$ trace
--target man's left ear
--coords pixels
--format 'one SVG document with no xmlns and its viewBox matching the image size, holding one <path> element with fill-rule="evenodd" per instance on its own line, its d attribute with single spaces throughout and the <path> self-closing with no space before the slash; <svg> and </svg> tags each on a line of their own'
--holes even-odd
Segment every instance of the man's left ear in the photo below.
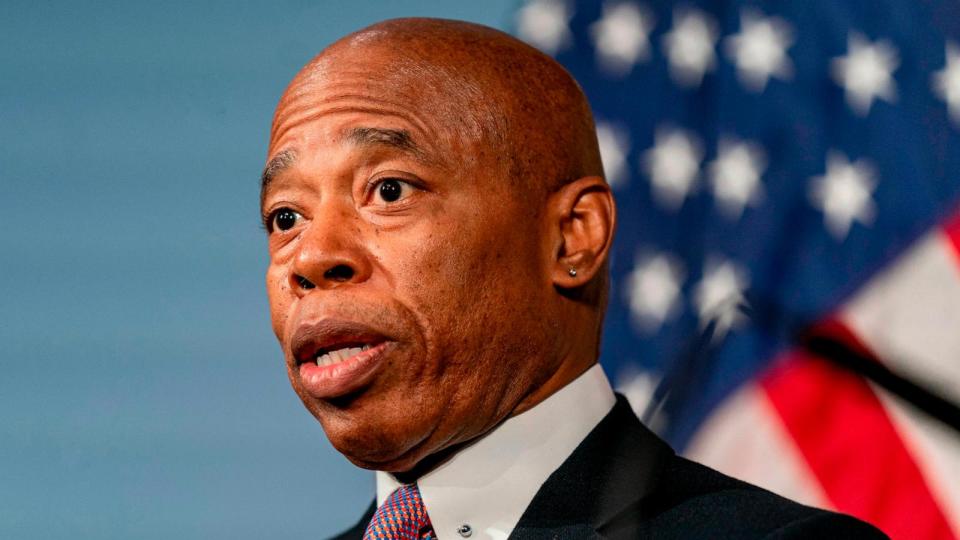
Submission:
<svg viewBox="0 0 960 540">
<path fill-rule="evenodd" d="M 607 258 L 615 227 L 616 213 L 615 205 L 610 188 L 601 177 L 592 176 L 582 178 L 563 186 L 549 198 L 548 205 L 549 225 L 556 240 L 553 260 L 552 279 L 555 285 L 562 288 L 574 288 L 588 283 L 598 272 Z"/>
</svg>

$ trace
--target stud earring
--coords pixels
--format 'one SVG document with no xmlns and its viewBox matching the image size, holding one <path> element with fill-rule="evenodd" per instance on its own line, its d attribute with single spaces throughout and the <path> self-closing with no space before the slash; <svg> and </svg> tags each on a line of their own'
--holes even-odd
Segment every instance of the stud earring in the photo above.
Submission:
<svg viewBox="0 0 960 540">
<path fill-rule="evenodd" d="M 568 271 L 569 276 L 572 277 L 576 277 L 577 275 L 577 271 L 575 268 L 571 267 Z"/>
</svg>

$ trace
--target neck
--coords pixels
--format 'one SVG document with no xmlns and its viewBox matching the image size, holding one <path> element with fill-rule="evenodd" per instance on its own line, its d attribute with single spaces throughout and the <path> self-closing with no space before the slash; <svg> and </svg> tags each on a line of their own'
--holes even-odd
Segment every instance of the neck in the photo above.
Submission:
<svg viewBox="0 0 960 540">
<path fill-rule="evenodd" d="M 562 362 L 558 369 L 541 385 L 528 394 L 511 412 L 510 416 L 515 416 L 531 409 L 574 380 L 597 362 L 596 355 L 578 355 L 566 361 Z"/>
</svg>

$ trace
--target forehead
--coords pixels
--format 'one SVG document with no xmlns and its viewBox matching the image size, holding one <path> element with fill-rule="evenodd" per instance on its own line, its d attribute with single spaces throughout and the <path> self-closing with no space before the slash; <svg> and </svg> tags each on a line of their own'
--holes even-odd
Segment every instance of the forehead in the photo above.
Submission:
<svg viewBox="0 0 960 540">
<path fill-rule="evenodd" d="M 282 152 L 286 153 L 320 145 L 329 145 L 390 148 L 407 153 L 421 161 L 438 160 L 444 153 L 440 148 L 445 140 L 450 139 L 443 132 L 443 127 L 437 125 L 418 111 L 386 101 L 371 99 L 361 95 L 343 95 L 330 97 L 318 96 L 314 99 L 300 98 L 304 103 L 285 110 L 278 109 L 278 115 L 286 113 L 274 124 L 268 156 L 272 157 Z"/>
<path fill-rule="evenodd" d="M 299 158 L 304 157 L 309 160 L 310 154 L 318 149 L 317 145 L 329 144 L 335 146 L 346 145 L 360 151 L 360 155 L 373 154 L 384 154 L 394 157 L 399 156 L 416 162 L 422 166 L 438 169 L 448 169 L 447 165 L 433 145 L 422 143 L 407 130 L 402 127 L 395 128 L 383 127 L 384 122 L 358 117 L 353 122 L 348 121 L 339 126 L 317 127 L 318 133 L 310 133 L 299 137 L 291 135 L 292 140 L 271 155 L 262 175 L 261 186 L 262 193 L 284 171 L 297 165 Z M 309 131 L 309 126 L 305 126 L 305 130 Z M 330 156 L 324 156 L 320 159 L 325 159 Z"/>
<path fill-rule="evenodd" d="M 409 57 L 383 46 L 361 44 L 357 46 L 345 45 L 323 54 L 305 67 L 293 80 L 278 104 L 271 132 L 271 152 L 281 144 L 288 131 L 308 122 L 332 113 L 349 111 L 372 114 L 399 122 L 416 137 L 432 141 L 458 140 L 462 143 L 480 143 L 487 137 L 494 122 L 490 103 L 495 97 L 479 75 L 446 63 Z"/>
<path fill-rule="evenodd" d="M 399 158 L 414 162 L 417 166 L 456 176 L 482 162 L 490 155 L 483 142 L 449 125 L 445 116 L 436 114 L 435 109 L 397 95 L 385 95 L 381 81 L 361 86 L 352 78 L 298 90 L 282 100 L 272 132 L 268 160 L 261 179 L 261 200 L 274 179 L 286 170 L 331 158 L 331 152 L 348 159 Z"/>
<path fill-rule="evenodd" d="M 339 144 L 334 150 L 387 150 L 407 156 L 441 171 L 447 176 L 461 176 L 482 166 L 484 175 L 493 178 L 508 174 L 509 163 L 501 141 L 506 126 L 496 100 L 498 92 L 482 81 L 487 78 L 464 67 L 405 56 L 393 49 L 362 44 L 337 47 L 322 54 L 299 72 L 282 96 L 273 120 L 263 187 L 282 170 L 314 157 L 313 152 Z"/>
</svg>

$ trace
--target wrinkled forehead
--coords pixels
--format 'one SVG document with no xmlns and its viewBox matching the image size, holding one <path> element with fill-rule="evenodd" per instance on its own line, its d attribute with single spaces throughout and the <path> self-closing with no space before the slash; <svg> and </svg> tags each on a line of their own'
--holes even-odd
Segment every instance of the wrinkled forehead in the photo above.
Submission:
<svg viewBox="0 0 960 540">
<path fill-rule="evenodd" d="M 382 45 L 361 44 L 335 47 L 324 52 L 298 73 L 283 95 L 277 108 L 271 131 L 271 152 L 278 148 L 291 131 L 304 124 L 332 114 L 347 112 L 363 112 L 401 120 L 417 136 L 447 149 L 483 146 L 501 128 L 500 115 L 491 102 L 494 93 L 483 82 L 441 61 L 429 61 L 393 51 Z"/>
</svg>

